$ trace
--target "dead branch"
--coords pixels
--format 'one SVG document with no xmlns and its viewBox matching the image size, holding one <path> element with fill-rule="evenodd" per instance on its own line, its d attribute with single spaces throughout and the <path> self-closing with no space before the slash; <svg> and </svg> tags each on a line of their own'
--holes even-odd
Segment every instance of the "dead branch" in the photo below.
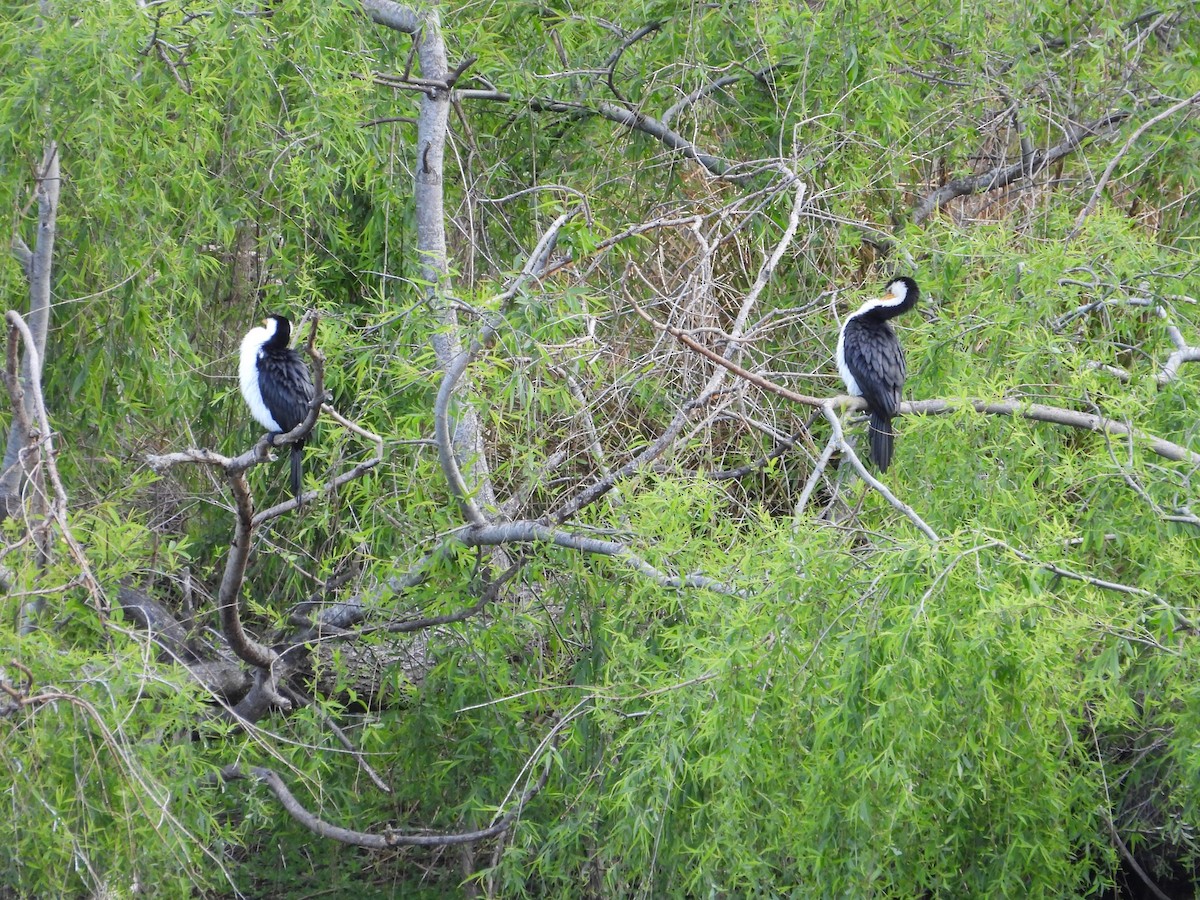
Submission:
<svg viewBox="0 0 1200 900">
<path fill-rule="evenodd" d="M 1143 134 L 1155 125 L 1182 110 L 1200 101 L 1200 90 L 1189 97 L 1176 103 L 1149 119 L 1135 130 L 1117 153 L 1113 157 L 1098 180 L 1092 194 L 1077 216 L 1072 230 L 1067 237 L 1068 241 L 1073 240 L 1078 234 L 1085 220 L 1094 210 L 1099 199 L 1117 166 L 1121 160 Z"/>
<path fill-rule="evenodd" d="M 588 537 L 533 521 L 525 520 L 467 528 L 456 533 L 456 540 L 467 547 L 500 546 L 516 543 L 545 543 L 585 553 L 612 557 L 642 575 L 664 587 L 675 589 L 698 587 L 722 594 L 739 595 L 739 591 L 731 586 L 699 574 L 681 575 L 669 575 L 654 567 L 632 551 L 627 545 L 621 542 Z"/>
<path fill-rule="evenodd" d="M 658 21 L 652 21 L 638 28 L 624 39 L 619 47 L 610 54 L 603 67 L 606 75 L 606 83 L 613 95 L 627 108 L 632 108 L 631 103 L 619 92 L 614 83 L 614 75 L 616 67 L 625 51 L 643 38 L 661 29 L 662 23 Z"/>
<path fill-rule="evenodd" d="M 1200 465 L 1200 453 L 1100 415 L 1038 404 L 1009 401 L 991 401 L 975 400 L 956 401 L 940 400 L 913 401 L 901 403 L 900 415 L 936 415 L 950 413 L 969 406 L 979 413 L 998 416 L 1019 416 L 1027 419 L 1110 435 L 1131 437 L 1159 456 L 1172 461 Z"/>
<path fill-rule="evenodd" d="M 798 500 L 793 513 L 793 519 L 799 520 L 815 487 L 817 482 L 822 476 L 833 454 L 838 448 L 837 440 L 832 435 L 824 450 L 814 466 Z"/>
<path fill-rule="evenodd" d="M 720 390 L 725 377 L 724 370 L 718 370 L 710 378 L 698 397 L 684 404 L 658 439 L 627 464 L 606 475 L 564 503 L 548 517 L 552 521 L 561 524 L 613 488 L 616 483 L 656 460 L 672 446 L 693 412 L 706 406 Z M 807 191 L 807 184 L 785 168 L 783 187 L 795 183 L 796 187 L 787 226 L 769 257 L 763 263 L 750 290 L 747 294 L 727 335 L 727 345 L 723 357 L 693 341 L 687 344 L 725 368 L 738 374 L 746 373 L 752 381 L 755 376 L 731 361 L 742 351 L 742 338 L 746 324 L 758 298 L 765 288 L 797 231 Z M 630 302 L 641 316 L 659 328 L 677 337 L 684 333 L 672 326 L 658 326 L 626 292 Z M 700 220 L 695 216 L 674 223 L 688 224 L 697 229 Z M 705 244 L 705 253 L 712 253 L 711 247 Z"/>
<path fill-rule="evenodd" d="M 56 141 L 48 141 L 36 177 L 35 197 L 38 207 L 36 240 L 32 251 L 18 233 L 14 233 L 11 243 L 12 249 L 24 272 L 28 285 L 28 328 L 33 338 L 32 343 L 39 361 L 44 362 L 50 319 L 53 257 L 57 227 L 57 214 L 61 190 L 61 171 L 60 156 Z M 15 414 L 9 429 L 3 463 L 0 467 L 0 500 L 5 508 L 0 513 L 11 516 L 16 512 L 22 474 L 18 458 L 28 441 L 29 429 L 21 426 L 21 417 Z M 33 403 L 34 377 L 31 361 L 27 355 L 22 366 L 21 376 L 24 402 L 23 418 L 30 422 L 37 418 L 35 410 L 29 404 Z M 39 367 L 37 389 L 39 393 L 41 373 Z"/>
<path fill-rule="evenodd" d="M 109 601 L 93 574 L 82 545 L 76 540 L 67 520 L 67 494 L 56 464 L 56 452 L 42 389 L 42 362 L 35 337 L 18 312 L 9 309 L 5 317 L 11 328 L 20 333 L 25 347 L 25 363 L 29 378 L 26 388 L 32 401 L 32 410 L 41 431 L 41 437 L 38 446 L 54 492 L 49 499 L 48 511 L 62 536 L 71 556 L 79 570 L 81 579 L 90 596 L 93 607 L 103 620 L 110 611 Z"/>
<path fill-rule="evenodd" d="M 245 769 L 237 765 L 228 765 L 221 770 L 220 777 L 226 782 L 253 778 L 268 787 L 284 808 L 295 820 L 318 836 L 366 849 L 379 850 L 403 846 L 442 847 L 473 843 L 494 837 L 506 831 L 520 815 L 526 806 L 548 782 L 553 756 L 547 756 L 539 779 L 525 791 L 511 809 L 489 827 L 473 831 L 448 834 L 410 834 L 387 829 L 379 833 L 357 831 L 332 824 L 318 817 L 303 806 L 275 771 L 261 766 L 251 766 Z"/>
<path fill-rule="evenodd" d="M 1149 296 L 1124 296 L 1098 299 L 1081 305 L 1055 319 L 1051 327 L 1058 332 L 1067 324 L 1075 319 L 1098 310 L 1103 311 L 1113 306 L 1128 306 L 1149 309 L 1166 323 L 1167 336 L 1175 347 L 1155 377 L 1160 388 L 1177 378 L 1182 365 L 1187 362 L 1200 361 L 1200 347 L 1189 345 L 1179 328 L 1171 321 L 1165 304 Z M 1125 382 L 1131 381 L 1131 375 L 1126 371 L 1114 366 L 1097 362 L 1089 362 L 1088 367 L 1105 371 Z M 1072 284 L 1087 288 L 1095 289 L 1101 286 L 1098 280 L 1090 283 L 1068 278 L 1060 278 L 1058 284 Z M 1194 299 L 1186 297 L 1173 298 L 1194 303 Z M 1148 292 L 1148 285 L 1142 285 L 1142 290 Z"/>
<path fill-rule="evenodd" d="M 730 175 L 734 165 L 728 161 L 701 150 L 693 143 L 658 120 L 642 112 L 628 109 L 608 102 L 600 102 L 592 112 L 615 123 L 623 125 L 632 130 L 639 131 L 655 139 L 668 148 L 698 163 L 713 176 L 740 184 L 747 180 L 747 176 Z"/>
<path fill-rule="evenodd" d="M 1114 111 L 1087 124 L 1072 124 L 1067 127 L 1065 139 L 1048 149 L 1034 151 L 1031 156 L 1011 164 L 997 166 L 985 173 L 954 179 L 925 196 L 917 205 L 911 218 L 912 224 L 920 224 L 947 203 L 961 196 L 995 190 L 1004 187 L 1021 178 L 1034 176 L 1059 159 L 1079 149 L 1084 142 L 1117 125 L 1133 114 L 1125 111 Z"/>
<path fill-rule="evenodd" d="M 413 7 L 390 0 L 362 0 L 362 6 L 375 23 L 409 34 L 416 34 L 423 24 L 419 14 Z"/>
</svg>

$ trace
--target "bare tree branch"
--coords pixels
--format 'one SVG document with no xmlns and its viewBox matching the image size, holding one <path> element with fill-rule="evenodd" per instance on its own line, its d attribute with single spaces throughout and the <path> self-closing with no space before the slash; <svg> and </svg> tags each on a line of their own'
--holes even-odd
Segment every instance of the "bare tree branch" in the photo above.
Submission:
<svg viewBox="0 0 1200 900">
<path fill-rule="evenodd" d="M 501 546 L 513 543 L 548 543 L 566 549 L 611 557 L 620 561 L 632 569 L 664 587 L 675 589 L 698 587 L 722 594 L 739 595 L 739 590 L 727 584 L 698 574 L 684 575 L 669 575 L 654 567 L 632 551 L 624 543 L 587 537 L 565 530 L 551 527 L 540 522 L 526 520 L 467 528 L 457 533 L 456 540 L 466 546 Z"/>
<path fill-rule="evenodd" d="M 1194 466 L 1200 465 L 1200 453 L 1100 415 L 1037 404 L 1014 401 L 991 401 L 975 400 L 955 401 L 939 399 L 901 403 L 900 415 L 935 415 L 949 413 L 968 406 L 983 414 L 999 416 L 1018 416 L 1028 419 L 1111 435 L 1131 437 L 1159 456 L 1173 461 L 1189 463 Z"/>
<path fill-rule="evenodd" d="M 693 143 L 658 120 L 642 112 L 628 109 L 608 102 L 599 102 L 593 112 L 609 120 L 653 137 L 665 146 L 698 163 L 714 176 L 740 184 L 747 180 L 747 176 L 736 176 L 729 174 L 734 165 L 726 160 L 701 150 Z"/>
<path fill-rule="evenodd" d="M 457 381 L 469 363 L 471 350 L 464 354 L 455 306 L 447 301 L 451 288 L 444 213 L 445 148 L 451 99 L 451 75 L 437 6 L 418 8 L 385 0 L 363 0 L 363 7 L 375 23 L 412 35 L 424 82 L 417 128 L 413 202 L 416 210 L 417 250 L 427 301 L 443 326 L 432 334 L 431 343 L 446 380 Z M 447 472 L 465 464 L 474 484 L 474 495 L 484 508 L 495 508 L 497 504 L 489 471 L 478 414 L 473 406 L 463 405 L 452 438 L 453 466 L 442 465 Z M 450 482 L 461 502 L 468 496 L 461 478 Z M 473 501 L 463 509 L 471 522 L 479 511 Z"/>
<path fill-rule="evenodd" d="M 831 444 L 835 444 L 850 462 L 860 477 L 890 504 L 904 515 L 927 537 L 935 543 L 940 540 L 938 536 L 911 507 L 901 501 L 880 481 L 869 472 L 844 437 L 835 407 L 836 400 L 827 400 L 820 406 L 826 419 L 830 424 L 832 433 Z"/>
<path fill-rule="evenodd" d="M 606 71 L 606 82 L 612 94 L 616 97 L 628 108 L 632 108 L 629 102 L 614 85 L 614 75 L 617 64 L 627 49 L 648 35 L 661 29 L 662 23 L 658 21 L 651 21 L 632 32 L 610 56 L 606 61 L 604 67 Z"/>
<path fill-rule="evenodd" d="M 32 362 L 27 352 L 22 370 L 23 392 L 26 404 L 33 404 L 35 392 L 40 394 L 40 363 L 44 362 L 51 307 L 51 285 L 58 205 L 61 191 L 60 156 L 56 142 L 50 140 L 46 145 L 41 165 L 38 170 L 35 192 L 38 208 L 37 238 L 32 252 L 18 234 L 12 240 L 13 250 L 27 276 L 29 292 L 28 328 L 32 337 L 32 346 L 39 362 L 38 383 L 35 390 Z M 3 463 L 0 467 L 0 513 L 10 516 L 15 515 L 18 508 L 22 470 L 18 463 L 19 454 L 27 442 L 28 432 L 20 429 L 16 416 L 9 429 Z M 37 418 L 36 410 L 28 406 L 24 416 L 31 421 Z"/>
<path fill-rule="evenodd" d="M 1012 164 L 998 166 L 982 174 L 954 179 L 925 196 L 916 207 L 911 219 L 913 224 L 920 224 L 949 201 L 964 195 L 990 191 L 1006 186 L 1019 179 L 1035 175 L 1057 160 L 1077 150 L 1085 142 L 1130 117 L 1131 113 L 1123 111 L 1114 111 L 1088 124 L 1072 124 L 1067 127 L 1065 139 L 1047 150 L 1036 150 L 1030 156 Z"/>
<path fill-rule="evenodd" d="M 76 540 L 67 520 L 67 494 L 56 465 L 53 435 L 42 392 L 42 364 L 35 336 L 18 313 L 11 310 L 5 314 L 10 326 L 21 334 L 25 347 L 25 362 L 29 377 L 29 386 L 33 408 L 41 433 L 40 446 L 44 464 L 54 491 L 49 503 L 49 511 L 57 526 L 80 573 L 80 577 L 90 596 L 93 607 L 103 620 L 110 612 L 109 601 L 93 574 L 82 545 Z"/>
<path fill-rule="evenodd" d="M 815 487 L 817 482 L 822 476 L 833 454 L 838 448 L 837 438 L 831 436 L 824 450 L 814 466 L 810 475 L 795 506 L 792 519 L 799 520 Z"/>
<path fill-rule="evenodd" d="M 542 789 L 548 781 L 553 757 L 547 756 L 539 779 L 523 793 L 513 808 L 486 829 L 448 834 L 409 834 L 387 829 L 380 833 L 365 832 L 344 828 L 325 821 L 308 810 L 292 793 L 278 773 L 265 767 L 251 766 L 245 769 L 237 765 L 226 766 L 221 771 L 221 779 L 227 782 L 252 778 L 269 787 L 289 815 L 316 835 L 346 844 L 374 850 L 382 850 L 401 846 L 442 847 L 473 843 L 494 837 L 506 831 L 519 816 L 526 806 Z"/>
<path fill-rule="evenodd" d="M 362 0 L 363 7 L 372 20 L 381 25 L 402 32 L 410 34 L 416 34 L 422 26 L 423 22 L 417 10 L 409 5 L 396 2 L 392 0 Z"/>
<path fill-rule="evenodd" d="M 1136 129 L 1117 153 L 1111 160 L 1098 180 L 1092 194 L 1077 216 L 1073 229 L 1067 236 L 1068 241 L 1073 240 L 1078 234 L 1085 220 L 1094 210 L 1101 194 L 1108 183 L 1116 167 L 1137 140 L 1147 131 L 1155 125 L 1184 109 L 1200 102 L 1200 90 L 1189 97 L 1174 104 L 1148 120 Z"/>
</svg>

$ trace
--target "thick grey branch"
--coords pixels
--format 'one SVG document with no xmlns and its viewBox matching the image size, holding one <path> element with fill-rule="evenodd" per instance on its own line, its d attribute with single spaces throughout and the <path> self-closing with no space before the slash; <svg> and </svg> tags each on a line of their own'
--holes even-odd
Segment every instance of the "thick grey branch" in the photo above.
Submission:
<svg viewBox="0 0 1200 900">
<path fill-rule="evenodd" d="M 20 332 L 25 345 L 25 359 L 30 375 L 30 399 L 41 433 L 40 448 L 53 491 L 49 509 L 75 563 L 79 569 L 81 578 L 91 597 L 94 608 L 103 618 L 109 613 L 110 605 L 105 593 L 94 576 L 82 546 L 75 538 L 67 519 L 67 495 L 56 464 L 53 436 L 42 392 L 42 363 L 35 336 L 17 312 L 10 310 L 5 314 L 10 327 Z"/>
<path fill-rule="evenodd" d="M 500 546 L 515 543 L 546 543 L 575 551 L 612 557 L 662 586 L 675 589 L 690 588 L 701 588 L 723 594 L 738 595 L 739 591 L 728 584 L 697 574 L 673 576 L 669 575 L 654 567 L 632 551 L 624 543 L 582 536 L 568 531 L 551 527 L 541 523 L 527 520 L 468 528 L 457 534 L 457 540 L 467 546 Z"/>
<path fill-rule="evenodd" d="M 640 112 L 631 110 L 608 102 L 600 102 L 594 110 L 597 114 L 614 122 L 651 136 L 669 148 L 698 163 L 713 175 L 738 183 L 745 181 L 743 176 L 729 176 L 732 165 L 728 161 L 701 150 L 693 143 L 668 127 L 659 120 Z"/>
<path fill-rule="evenodd" d="M 409 34 L 416 34 L 422 26 L 422 19 L 415 9 L 405 4 L 398 3 L 391 0 L 362 0 L 363 8 L 375 23 Z"/>
<path fill-rule="evenodd" d="M 1114 111 L 1090 123 L 1069 125 L 1066 131 L 1066 137 L 1061 142 L 1046 150 L 1037 150 L 1027 157 L 1011 164 L 998 166 L 982 174 L 954 179 L 925 196 L 917 206 L 912 217 L 913 224 L 920 224 L 949 201 L 961 196 L 994 190 L 1006 186 L 1019 179 L 1035 175 L 1057 160 L 1077 150 L 1084 142 L 1130 117 L 1131 113 L 1123 111 Z"/>
<path fill-rule="evenodd" d="M 941 399 L 901 403 L 900 415 L 934 415 L 950 413 L 967 405 L 981 413 L 1000 416 L 1018 416 L 1035 421 L 1041 421 L 1114 436 L 1131 437 L 1161 457 L 1178 462 L 1200 465 L 1200 453 L 1149 434 L 1120 422 L 1099 415 L 1037 404 L 1008 401 L 989 401 L 977 400 L 955 401 Z"/>
<path fill-rule="evenodd" d="M 57 217 L 61 187 L 60 158 L 56 142 L 50 141 L 46 146 L 41 166 L 38 173 L 36 191 L 38 206 L 37 238 L 32 252 L 18 234 L 12 241 L 13 249 L 27 276 L 29 304 L 27 320 L 32 339 L 31 346 L 39 362 L 44 362 L 51 307 L 51 281 Z M 18 416 L 14 418 L 9 430 L 0 479 L 0 499 L 6 508 L 3 512 L 13 514 L 23 469 L 17 464 L 29 434 L 19 427 Z M 25 415 L 31 421 L 38 417 L 31 406 L 35 393 L 40 393 L 40 366 L 35 376 L 28 349 L 22 367 L 23 392 L 26 405 Z"/>
</svg>

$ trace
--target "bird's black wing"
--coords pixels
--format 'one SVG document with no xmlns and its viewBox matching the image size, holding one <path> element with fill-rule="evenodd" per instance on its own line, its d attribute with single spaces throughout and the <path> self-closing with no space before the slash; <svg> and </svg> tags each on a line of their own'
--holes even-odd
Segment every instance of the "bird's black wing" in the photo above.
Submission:
<svg viewBox="0 0 1200 900">
<path fill-rule="evenodd" d="M 873 323 L 867 324 L 852 320 L 847 323 L 843 349 L 845 361 L 871 411 L 879 413 L 889 418 L 898 414 L 906 372 L 904 354 L 894 333 L 886 323 Z"/>
<path fill-rule="evenodd" d="M 264 352 L 259 361 L 260 375 L 259 383 L 263 401 L 285 434 L 304 420 L 314 394 L 314 388 L 308 368 L 300 354 L 289 348 L 278 352 Z"/>
</svg>

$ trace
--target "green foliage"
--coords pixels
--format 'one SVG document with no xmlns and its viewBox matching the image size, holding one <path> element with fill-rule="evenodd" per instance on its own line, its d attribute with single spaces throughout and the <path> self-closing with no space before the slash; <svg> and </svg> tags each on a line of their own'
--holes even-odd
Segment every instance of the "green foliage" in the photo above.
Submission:
<svg viewBox="0 0 1200 900">
<path fill-rule="evenodd" d="M 0 722 L 0 774 L 5 784 L 5 838 L 0 857 L 4 888 L 20 896 L 82 896 L 107 890 L 120 897 L 148 890 L 176 896 L 204 886 L 220 887 L 227 876 L 219 847 L 238 841 L 238 830 L 222 814 L 212 777 L 214 769 L 185 739 L 205 710 L 196 688 L 175 672 L 147 670 L 144 647 L 120 639 L 99 651 L 33 634 L 14 641 L 12 633 L 3 633 L 2 658 L 16 659 L 36 676 L 23 709 L 9 709 Z M 15 666 L 6 664 L 1 671 L 8 684 L 25 686 L 25 678 Z M 11 621 L 15 604 L 5 602 L 4 617 Z"/>
<path fill-rule="evenodd" d="M 631 315 L 630 299 L 719 347 L 793 208 L 783 163 L 809 186 L 798 231 L 753 312 L 742 361 L 803 393 L 832 394 L 835 322 L 908 259 L 928 296 L 900 323 L 912 398 L 1004 399 L 1100 414 L 1195 449 L 1200 392 L 1194 368 L 1159 387 L 1174 328 L 1198 342 L 1196 119 L 1181 115 L 1134 143 L 1077 239 L 1065 241 L 1098 173 L 1159 103 L 1198 89 L 1200 26 L 1193 11 L 1170 9 L 1153 29 L 1122 4 L 690 3 L 588 3 L 470 3 L 442 9 L 450 65 L 476 55 L 458 85 L 510 96 L 456 106 L 446 183 L 454 294 L 467 344 L 484 314 L 501 313 L 497 340 L 473 365 L 454 402 L 480 411 L 494 489 L 522 518 L 539 519 L 652 444 L 685 407 L 690 414 L 672 451 L 565 524 L 574 532 L 619 542 L 663 573 L 699 573 L 737 586 L 739 594 L 667 590 L 619 559 L 527 545 L 517 578 L 481 616 L 400 639 L 382 632 L 323 647 L 303 685 L 314 703 L 243 734 L 128 625 L 99 623 L 61 546 L 44 562 L 15 521 L 4 531 L 0 674 L 20 694 L 22 664 L 36 677 L 24 703 L 0 695 L 0 890 L 21 896 L 233 894 L 453 892 L 472 877 L 502 896 L 1070 896 L 1103 892 L 1121 865 L 1112 830 L 1161 878 L 1197 871 L 1200 765 L 1196 587 L 1200 554 L 1193 471 L 1114 437 L 968 411 L 903 419 L 888 485 L 943 537 L 931 546 L 895 507 L 832 469 L 793 515 L 828 432 L 782 400 L 741 387 L 692 407 L 713 369 Z M 10 5 L 0 16 L 0 203 L 11 231 L 34 243 L 33 172 L 47 138 L 59 141 L 64 173 L 46 387 L 73 528 L 101 584 L 145 583 L 205 642 L 230 536 L 229 496 L 202 472 L 151 476 L 144 455 L 193 445 L 240 453 L 254 438 L 232 378 L 241 333 L 266 310 L 315 311 L 335 407 L 388 442 L 380 468 L 257 532 L 244 593 L 247 629 L 269 642 L 288 632 L 295 608 L 330 583 L 401 620 L 451 614 L 475 604 L 489 567 L 466 550 L 425 560 L 426 582 L 395 594 L 384 589 L 463 525 L 429 438 L 441 370 L 428 339 L 446 324 L 421 298 L 411 195 L 417 95 L 371 82 L 409 67 L 409 39 L 370 25 L 357 4 L 282 0 L 261 11 L 214 3 Z M 311 836 L 260 785 L 217 785 L 213 773 L 233 762 L 277 768 L 305 806 L 335 824 L 371 831 L 484 828 L 550 764 L 550 779 L 511 832 L 461 857 L 410 850 L 371 855 Z M 1064 121 L 1091 122 L 1116 109 L 1135 113 L 1112 141 L 1096 140 L 1012 189 L 959 198 L 925 223 L 904 224 L 936 185 L 1019 159 L 1022 136 L 1042 151 L 1062 140 Z M 660 119 L 679 101 L 726 75 L 742 77 L 672 112 L 670 127 L 701 149 L 745 166 L 746 183 L 717 182 L 646 134 L 617 126 L 596 112 L 608 102 Z M 497 298 L 555 217 L 579 207 L 555 248 L 571 260 L 500 307 Z M 365 453 L 361 439 L 323 418 L 306 454 L 306 477 L 323 483 Z M 259 508 L 284 498 L 283 461 L 250 473 Z M 334 719 L 395 792 L 380 793 L 327 724 Z M 25 277 L 14 260 L 0 263 L 0 297 L 22 309 Z M 791 434 L 796 446 L 740 479 L 708 476 L 755 463 Z M 886 266 L 861 238 L 882 232 L 896 241 Z"/>
</svg>

